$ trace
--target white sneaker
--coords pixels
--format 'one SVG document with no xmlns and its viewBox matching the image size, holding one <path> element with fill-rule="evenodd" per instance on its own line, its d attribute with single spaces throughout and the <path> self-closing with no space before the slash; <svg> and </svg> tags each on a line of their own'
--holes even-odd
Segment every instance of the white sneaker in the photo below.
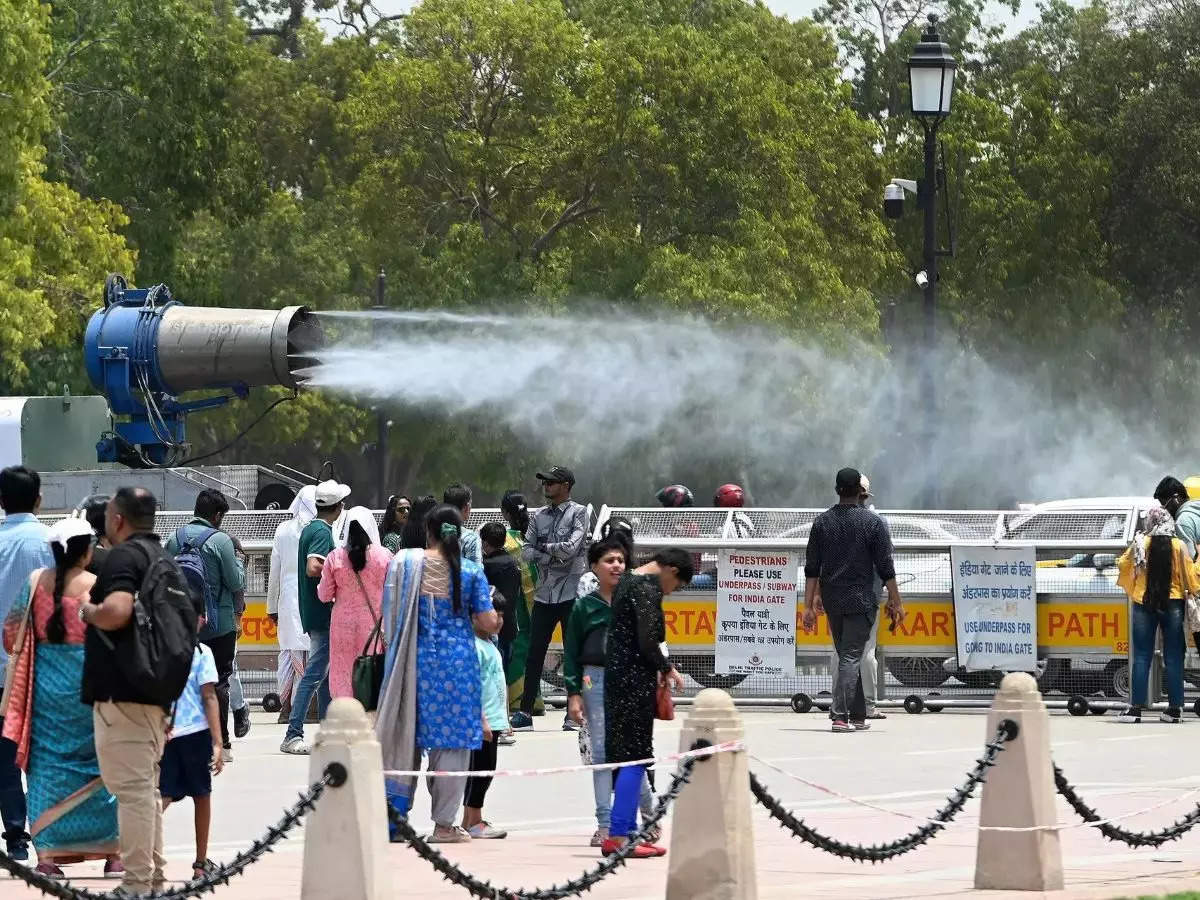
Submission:
<svg viewBox="0 0 1200 900">
<path fill-rule="evenodd" d="M 310 749 L 305 743 L 303 737 L 296 737 L 291 739 L 287 739 L 280 745 L 280 752 L 293 755 L 310 755 Z"/>
</svg>

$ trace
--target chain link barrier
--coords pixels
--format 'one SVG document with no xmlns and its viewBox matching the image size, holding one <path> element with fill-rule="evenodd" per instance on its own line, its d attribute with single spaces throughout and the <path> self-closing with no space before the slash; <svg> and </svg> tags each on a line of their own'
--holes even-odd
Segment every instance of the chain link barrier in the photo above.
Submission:
<svg viewBox="0 0 1200 900">
<path fill-rule="evenodd" d="M 218 865 L 213 872 L 201 878 L 191 880 L 181 887 L 141 894 L 131 894 L 118 889 L 111 892 L 99 892 L 71 885 L 69 881 L 54 879 L 16 861 L 0 851 L 0 868 L 44 894 L 64 900 L 182 900 L 215 891 L 217 887 L 228 884 L 231 878 L 241 874 L 273 849 L 312 810 L 327 787 L 339 787 L 346 783 L 349 774 L 341 763 L 331 763 L 325 770 L 321 779 L 311 785 L 308 790 L 300 795 L 297 803 L 287 810 L 277 824 L 269 827 L 264 837 L 255 841 L 248 849 L 237 854 L 231 862 Z"/>
<path fill-rule="evenodd" d="M 1180 838 L 1200 822 L 1200 804 L 1196 804 L 1192 811 L 1171 825 L 1156 832 L 1135 832 L 1117 825 L 1111 820 L 1106 820 L 1084 802 L 1058 766 L 1054 765 L 1055 788 L 1083 821 L 1099 830 L 1104 837 L 1110 840 L 1124 843 L 1131 847 L 1157 847 Z"/>
<path fill-rule="evenodd" d="M 559 900 L 580 895 L 593 887 L 625 863 L 636 847 L 646 841 L 648 832 L 657 826 L 685 785 L 689 783 L 693 769 L 698 762 L 702 763 L 710 757 L 690 757 L 682 760 L 667 790 L 657 798 L 655 807 L 638 832 L 630 836 L 625 845 L 594 868 L 560 886 L 554 885 L 548 888 L 516 889 L 496 886 L 462 870 L 424 840 L 408 822 L 388 804 L 389 821 L 402 839 L 447 880 L 466 889 L 472 896 L 485 900 Z M 692 751 L 712 746 L 711 742 L 700 738 L 690 747 Z"/>
<path fill-rule="evenodd" d="M 820 850 L 852 861 L 877 863 L 889 860 L 912 851 L 926 843 L 941 831 L 965 806 L 977 786 L 985 780 L 987 770 L 995 765 L 995 760 L 1007 742 L 1014 740 L 1020 731 L 1015 720 L 1005 719 L 999 723 L 995 738 L 985 746 L 985 751 L 963 784 L 931 819 L 906 836 L 885 844 L 866 846 L 846 843 L 822 834 L 784 808 L 751 773 L 750 786 L 755 798 L 782 827 L 792 832 L 794 836 Z"/>
</svg>

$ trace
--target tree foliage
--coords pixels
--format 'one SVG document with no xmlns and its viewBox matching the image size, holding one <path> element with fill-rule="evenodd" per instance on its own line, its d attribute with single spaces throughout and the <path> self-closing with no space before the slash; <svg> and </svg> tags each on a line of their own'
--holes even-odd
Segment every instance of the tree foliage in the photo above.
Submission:
<svg viewBox="0 0 1200 900">
<path fill-rule="evenodd" d="M 787 21 L 746 0 L 424 0 L 405 16 L 385 16 L 368 0 L 0 0 L 0 377 L 11 390 L 85 389 L 76 341 L 108 270 L 126 271 L 143 284 L 165 282 L 189 304 L 359 309 L 373 304 L 376 273 L 388 271 L 387 305 L 399 307 L 513 306 L 561 310 L 582 299 L 694 311 L 719 322 L 759 322 L 828 342 L 880 335 L 880 309 L 891 310 L 884 341 L 905 346 L 905 322 L 915 317 L 919 216 L 885 224 L 878 207 L 884 181 L 920 173 L 920 132 L 908 114 L 906 61 L 930 12 L 961 63 L 954 113 L 942 129 L 958 255 L 943 266 L 941 334 L 986 353 L 1020 343 L 1063 390 L 1082 397 L 1119 372 L 1136 373 L 1129 349 L 1153 333 L 1171 363 L 1153 382 L 1172 385 L 1194 378 L 1186 348 L 1195 339 L 1200 238 L 1200 79 L 1193 49 L 1200 43 L 1200 6 L 1177 0 L 1095 0 L 1085 8 L 1048 0 L 1030 27 L 1005 34 L 995 14 L 1016 4 L 974 0 L 829 0 L 812 20 Z M 493 425 L 395 406 L 392 477 L 401 488 L 448 479 L 465 466 L 497 490 L 512 467 L 540 453 Z M 327 456 L 366 479 L 377 425 L 366 405 L 310 393 L 269 419 L 222 459 L 284 460 L 312 470 Z M 274 395 L 269 390 L 231 414 L 192 418 L 198 450 L 222 445 L 248 424 Z M 1180 415 L 1171 419 L 1182 439 L 1192 433 Z"/>
</svg>

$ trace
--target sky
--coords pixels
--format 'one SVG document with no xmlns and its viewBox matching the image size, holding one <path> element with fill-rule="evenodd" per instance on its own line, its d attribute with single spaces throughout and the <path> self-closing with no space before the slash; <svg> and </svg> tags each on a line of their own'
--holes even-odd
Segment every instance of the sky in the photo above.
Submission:
<svg viewBox="0 0 1200 900">
<path fill-rule="evenodd" d="M 1008 28 L 1018 30 L 1036 18 L 1038 14 L 1036 0 L 1023 0 L 1020 12 L 1015 17 L 1006 9 L 998 4 L 994 4 L 991 14 L 991 20 L 998 24 L 1003 24 Z M 766 0 L 766 5 L 775 13 L 792 19 L 810 15 L 824 0 Z M 415 4 L 416 0 L 375 0 L 376 7 L 386 14 L 405 12 Z"/>
</svg>

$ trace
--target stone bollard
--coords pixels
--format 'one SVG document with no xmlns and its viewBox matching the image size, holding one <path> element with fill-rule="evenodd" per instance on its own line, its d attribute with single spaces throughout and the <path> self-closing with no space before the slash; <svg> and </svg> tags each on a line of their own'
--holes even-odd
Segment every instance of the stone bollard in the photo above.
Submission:
<svg viewBox="0 0 1200 900">
<path fill-rule="evenodd" d="M 755 900 L 757 893 L 753 830 L 747 754 L 743 751 L 722 753 L 697 760 L 689 782 L 676 799 L 672 822 L 666 900 Z M 720 689 L 706 689 L 697 694 L 682 730 L 680 748 L 687 752 L 698 738 L 715 745 L 745 737 L 741 719 L 730 696 Z"/>
<path fill-rule="evenodd" d="M 1048 714 L 1034 678 L 1026 673 L 1010 673 L 1002 680 L 987 720 L 987 739 L 992 740 L 1002 719 L 1012 719 L 1020 727 L 1017 739 L 1006 743 L 983 785 L 980 826 L 1025 827 L 1057 824 L 1054 782 L 1050 749 Z M 975 889 L 1050 891 L 1064 888 L 1059 832 L 1055 831 L 1014 832 L 980 830 L 978 835 Z"/>
<path fill-rule="evenodd" d="M 388 896 L 385 864 L 387 811 L 385 805 L 381 750 L 361 703 L 349 697 L 332 700 L 311 753 L 310 781 L 320 780 L 328 764 L 335 761 L 346 767 L 349 776 L 344 786 L 327 788 L 305 820 L 305 840 L 301 897 L 305 900 L 380 900 Z"/>
</svg>

